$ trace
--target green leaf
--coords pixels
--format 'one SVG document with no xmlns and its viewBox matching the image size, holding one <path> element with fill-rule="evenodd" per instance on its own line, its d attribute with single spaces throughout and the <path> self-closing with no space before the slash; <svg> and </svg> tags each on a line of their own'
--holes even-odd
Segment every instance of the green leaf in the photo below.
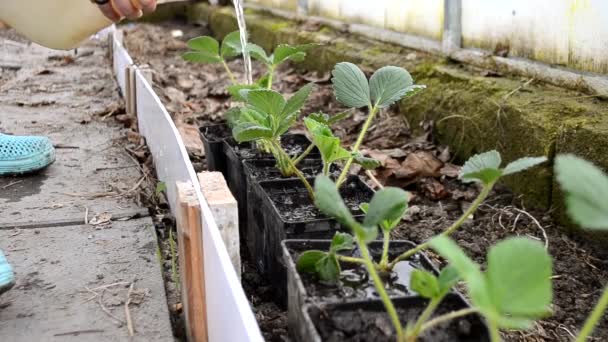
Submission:
<svg viewBox="0 0 608 342">
<path fill-rule="evenodd" d="M 371 98 L 376 107 L 381 108 L 387 107 L 400 99 L 407 94 L 413 84 L 413 80 L 410 74 L 405 69 L 394 66 L 386 66 L 377 70 L 370 78 L 369 83 Z"/>
<path fill-rule="evenodd" d="M 281 119 L 278 124 L 276 130 L 273 135 L 277 137 L 282 135 L 287 132 L 292 125 L 296 122 L 297 118 L 297 112 L 296 112 L 289 114 Z"/>
<path fill-rule="evenodd" d="M 217 63 L 221 62 L 221 58 L 219 56 L 211 55 L 206 53 L 193 51 L 183 53 L 182 57 L 185 61 L 199 63 Z"/>
<path fill-rule="evenodd" d="M 324 163 L 332 163 L 336 161 L 350 158 L 350 153 L 340 145 L 340 139 L 334 136 L 329 127 L 324 124 L 307 117 L 304 120 L 306 126 L 312 136 L 313 142 L 320 152 Z"/>
<path fill-rule="evenodd" d="M 230 57 L 234 57 L 242 54 L 243 50 L 240 38 L 240 34 L 238 30 L 230 33 L 225 36 L 222 42 L 221 49 L 221 57 L 223 58 Z"/>
<path fill-rule="evenodd" d="M 330 248 L 330 254 L 334 254 L 340 251 L 347 250 L 352 250 L 354 247 L 354 240 L 353 236 L 347 233 L 336 232 L 332 240 Z"/>
<path fill-rule="evenodd" d="M 306 56 L 306 51 L 317 44 L 311 44 L 295 45 L 281 44 L 275 48 L 273 55 L 273 65 L 276 66 L 288 60 L 291 60 L 296 62 L 300 62 L 304 60 Z"/>
<path fill-rule="evenodd" d="M 411 85 L 406 91 L 406 93 L 402 98 L 410 97 L 417 94 L 423 90 L 426 89 L 426 85 Z"/>
<path fill-rule="evenodd" d="M 286 103 L 282 95 L 274 90 L 264 89 L 253 89 L 245 92 L 241 90 L 241 95 L 246 98 L 248 105 L 254 108 L 259 111 L 267 114 L 275 118 L 279 118 L 285 107 Z"/>
<path fill-rule="evenodd" d="M 442 294 L 446 294 L 460 279 L 459 273 L 456 268 L 451 265 L 448 265 L 442 269 L 439 275 L 438 279 L 439 289 Z"/>
<path fill-rule="evenodd" d="M 332 80 L 335 94 L 338 101 L 348 107 L 357 108 L 368 106 L 371 106 L 370 90 L 368 82 L 363 72 L 354 64 L 346 62 L 341 62 L 335 66 L 332 72 L 333 77 Z"/>
<path fill-rule="evenodd" d="M 343 120 L 351 116 L 352 114 L 352 112 L 346 111 L 344 112 L 342 112 L 330 117 L 329 118 L 326 123 L 326 124 L 331 125 L 338 122 Z"/>
<path fill-rule="evenodd" d="M 263 48 L 257 45 L 252 43 L 248 43 L 247 46 L 247 50 L 252 58 L 261 62 L 267 65 L 272 65 L 272 59 L 268 56 Z"/>
<path fill-rule="evenodd" d="M 357 223 L 354 219 L 350 211 L 346 206 L 333 181 L 329 177 L 322 175 L 316 176 L 315 185 L 315 203 L 317 208 L 329 216 L 334 218 L 341 223 L 351 228 L 355 227 Z"/>
<path fill-rule="evenodd" d="M 352 113 L 348 111 L 347 111 L 340 113 L 333 116 L 330 116 L 327 114 L 320 112 L 310 114 L 308 117 L 309 118 L 318 122 L 326 125 L 329 126 L 342 120 L 352 115 Z"/>
<path fill-rule="evenodd" d="M 552 260 L 542 244 L 527 238 L 517 237 L 501 241 L 491 248 L 488 254 L 488 263 L 486 275 L 489 293 L 498 312 L 505 316 L 516 318 L 540 318 L 548 313 L 552 298 L 552 287 L 551 283 L 552 267 Z"/>
<path fill-rule="evenodd" d="M 241 108 L 240 113 L 238 119 L 240 123 L 251 123 L 265 127 L 270 128 L 269 118 L 267 114 L 259 112 L 253 108 L 245 107 L 246 108 Z"/>
<path fill-rule="evenodd" d="M 297 112 L 302 108 L 309 96 L 313 88 L 314 83 L 310 83 L 301 88 L 288 99 L 281 115 L 288 115 Z"/>
<path fill-rule="evenodd" d="M 591 229 L 604 230 L 608 230 L 608 176 L 600 169 L 591 163 L 572 155 L 561 155 L 556 158 L 555 169 L 557 176 L 557 180 L 562 188 L 565 192 L 565 200 L 567 208 L 567 212 L 574 222 L 585 228 Z"/>
<path fill-rule="evenodd" d="M 266 138 L 271 138 L 273 133 L 271 129 L 259 125 L 255 123 L 245 122 L 237 125 L 233 130 L 233 136 L 238 142 L 242 142 L 253 141 Z"/>
<path fill-rule="evenodd" d="M 166 183 L 164 182 L 159 182 L 156 184 L 155 193 L 155 194 L 157 197 L 161 195 L 160 194 L 166 191 L 167 189 Z"/>
<path fill-rule="evenodd" d="M 224 117 L 227 122 L 229 127 L 233 127 L 237 125 L 240 119 L 241 113 L 241 108 L 239 107 L 232 107 L 224 113 Z"/>
<path fill-rule="evenodd" d="M 502 173 L 503 175 L 507 175 L 519 172 L 530 168 L 547 161 L 547 157 L 541 156 L 543 157 L 529 157 L 521 158 L 510 163 L 505 167 Z"/>
<path fill-rule="evenodd" d="M 357 153 L 352 156 L 354 156 L 354 160 L 353 161 L 357 164 L 361 165 L 364 169 L 368 170 L 372 170 L 377 168 L 381 166 L 381 162 L 375 159 L 367 157 L 364 157 L 361 153 Z"/>
<path fill-rule="evenodd" d="M 410 286 L 412 290 L 416 292 L 420 295 L 426 298 L 430 299 L 434 299 L 439 297 L 441 293 L 438 281 L 436 277 L 432 273 L 422 270 L 415 270 L 411 273 L 410 280 Z"/>
<path fill-rule="evenodd" d="M 227 89 L 231 96 L 234 101 L 241 102 L 246 102 L 246 98 L 241 94 L 242 90 L 245 95 L 248 91 L 263 88 L 256 84 L 249 85 L 245 84 L 237 84 L 235 85 L 231 85 L 227 87 Z"/>
<path fill-rule="evenodd" d="M 296 268 L 298 272 L 303 273 L 316 273 L 316 263 L 329 253 L 323 251 L 317 250 L 310 250 L 302 253 L 298 258 L 296 264 Z"/>
<path fill-rule="evenodd" d="M 486 313 L 490 313 L 493 317 L 493 306 L 490 296 L 486 287 L 486 281 L 477 264 L 467 256 L 457 244 L 449 238 L 442 235 L 439 235 L 430 241 L 430 246 L 443 257 L 448 260 L 453 267 L 457 270 L 459 275 L 466 281 L 469 291 L 469 295 L 476 306 Z"/>
<path fill-rule="evenodd" d="M 361 203 L 359 206 L 360 210 L 365 214 L 367 214 L 367 213 L 369 209 L 369 203 Z"/>
<path fill-rule="evenodd" d="M 315 265 L 318 277 L 324 281 L 330 281 L 334 282 L 338 280 L 341 272 L 340 266 L 336 256 L 332 254 L 329 254 L 322 258 Z"/>
<path fill-rule="evenodd" d="M 408 193 L 401 189 L 392 187 L 387 187 L 375 193 L 369 205 L 368 211 L 363 223 L 363 226 L 368 227 L 376 227 L 384 221 L 387 220 L 394 221 L 402 218 L 407 209 L 408 199 Z"/>
<path fill-rule="evenodd" d="M 496 150 L 490 151 L 475 155 L 468 160 L 463 166 L 460 173 L 460 177 L 463 182 L 467 182 L 480 181 L 486 185 L 496 181 L 502 176 L 502 172 L 499 168 L 501 163 L 501 159 L 500 155 Z"/>
<path fill-rule="evenodd" d="M 218 41 L 211 37 L 207 36 L 203 36 L 201 37 L 193 38 L 187 42 L 187 46 L 193 51 L 188 52 L 183 55 L 183 58 L 188 61 L 194 62 L 207 63 L 216 63 L 221 61 L 221 58 L 219 54 L 219 45 Z"/>
</svg>

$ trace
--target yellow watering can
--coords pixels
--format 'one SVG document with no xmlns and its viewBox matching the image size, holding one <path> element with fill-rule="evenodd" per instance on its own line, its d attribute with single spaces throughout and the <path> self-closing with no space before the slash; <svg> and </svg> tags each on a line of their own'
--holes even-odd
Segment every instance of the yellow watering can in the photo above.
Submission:
<svg viewBox="0 0 608 342">
<path fill-rule="evenodd" d="M 68 50 L 76 47 L 83 41 L 100 30 L 112 24 L 100 11 L 96 5 L 87 0 L 0 0 L 0 20 L 8 24 L 20 33 L 35 43 L 54 49 Z"/>
</svg>

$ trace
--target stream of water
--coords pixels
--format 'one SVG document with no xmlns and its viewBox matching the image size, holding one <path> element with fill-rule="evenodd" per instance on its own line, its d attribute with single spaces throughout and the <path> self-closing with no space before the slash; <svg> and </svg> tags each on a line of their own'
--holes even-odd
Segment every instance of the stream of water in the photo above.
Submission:
<svg viewBox="0 0 608 342">
<path fill-rule="evenodd" d="M 233 4 L 235 8 L 236 15 L 240 33 L 240 38 L 243 49 L 244 66 L 247 84 L 253 84 L 252 75 L 252 67 L 251 60 L 249 52 L 247 48 L 248 38 L 245 19 L 243 9 L 243 0 L 233 0 Z"/>
</svg>

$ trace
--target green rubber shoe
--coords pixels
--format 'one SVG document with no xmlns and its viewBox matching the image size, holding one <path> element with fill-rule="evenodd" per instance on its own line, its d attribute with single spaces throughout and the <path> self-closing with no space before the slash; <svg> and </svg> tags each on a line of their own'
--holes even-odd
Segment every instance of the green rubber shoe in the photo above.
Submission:
<svg viewBox="0 0 608 342">
<path fill-rule="evenodd" d="M 48 138 L 39 136 L 15 136 L 0 134 L 0 176 L 15 175 L 19 175 L 38 171 L 47 167 L 55 161 L 55 151 L 53 146 Z"/>
<path fill-rule="evenodd" d="M 13 270 L 0 249 L 0 294 L 5 292 L 14 286 L 15 280 Z"/>
</svg>

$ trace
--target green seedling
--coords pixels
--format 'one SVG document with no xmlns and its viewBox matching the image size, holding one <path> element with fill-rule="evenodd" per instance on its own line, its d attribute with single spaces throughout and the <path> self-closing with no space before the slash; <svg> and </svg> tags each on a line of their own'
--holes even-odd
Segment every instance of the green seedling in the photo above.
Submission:
<svg viewBox="0 0 608 342">
<path fill-rule="evenodd" d="M 226 61 L 243 53 L 243 49 L 240 38 L 240 34 L 238 31 L 234 31 L 225 36 L 221 44 L 214 38 L 209 36 L 203 36 L 194 38 L 188 41 L 187 46 L 192 50 L 183 54 L 182 58 L 187 61 L 199 63 L 203 63 L 212 64 L 221 63 L 229 76 L 232 83 L 234 84 L 238 84 L 238 82 Z"/>
<path fill-rule="evenodd" d="M 414 85 L 412 77 L 405 69 L 393 66 L 386 66 L 377 70 L 368 81 L 364 73 L 356 65 L 347 62 L 337 63 L 332 73 L 332 82 L 337 100 L 347 107 L 354 108 L 368 107 L 368 116 L 361 130 L 355 143 L 351 149 L 351 157 L 348 158 L 344 168 L 337 181 L 337 186 L 342 185 L 348 174 L 350 167 L 358 154 L 359 149 L 370 126 L 377 112 L 403 98 L 414 94 L 426 86 Z"/>
<path fill-rule="evenodd" d="M 391 231 L 395 229 L 401 221 L 407 210 L 407 202 L 409 199 L 409 194 L 406 199 L 406 204 L 403 208 L 403 212 L 399 216 L 394 218 L 390 220 L 384 220 L 379 223 L 383 236 L 383 246 L 381 259 L 379 265 L 378 265 L 381 270 L 388 270 L 388 259 L 390 239 L 390 235 Z M 369 210 L 369 203 L 361 203 L 360 208 L 363 212 L 367 214 Z"/>
<path fill-rule="evenodd" d="M 576 224 L 588 229 L 604 231 L 608 230 L 608 204 L 605 199 L 608 192 L 608 176 L 600 169 L 591 163 L 571 155 L 561 155 L 556 158 L 555 169 L 557 180 L 565 194 L 565 200 L 568 214 Z M 602 317 L 608 305 L 608 286 L 606 286 L 599 300 L 576 339 L 577 342 L 583 342 L 587 340 Z"/>
<path fill-rule="evenodd" d="M 530 239 L 518 237 L 506 239 L 490 248 L 487 258 L 487 268 L 485 272 L 481 271 L 479 265 L 469 258 L 455 242 L 445 236 L 439 236 L 432 239 L 430 243 L 432 248 L 449 261 L 451 266 L 455 268 L 459 275 L 466 283 L 469 295 L 473 304 L 471 308 L 455 311 L 433 319 L 421 325 L 423 330 L 440 323 L 476 312 L 484 316 L 489 326 L 492 342 L 501 341 L 499 329 L 503 328 L 520 330 L 530 328 L 535 320 L 545 317 L 550 314 L 549 307 L 553 296 L 551 280 L 552 270 L 552 259 L 542 244 Z"/>
<path fill-rule="evenodd" d="M 335 282 L 339 277 L 341 270 L 338 258 L 338 252 L 346 250 L 352 250 L 354 247 L 354 240 L 351 235 L 344 233 L 336 232 L 332 240 L 329 251 L 312 250 L 306 251 L 299 256 L 297 263 L 297 271 L 305 273 L 312 273 L 317 274 L 320 280 L 328 282 Z"/>
<path fill-rule="evenodd" d="M 330 120 L 318 120 L 318 117 L 314 117 L 308 116 L 304 121 L 308 131 L 312 137 L 313 145 L 319 149 L 323 163 L 323 175 L 329 175 L 330 168 L 333 163 L 353 158 L 354 162 L 361 164 L 364 169 L 375 169 L 381 164 L 374 159 L 365 157 L 358 153 L 354 154 L 342 147 L 340 139 L 333 134 L 331 129 L 328 124 Z"/>
<path fill-rule="evenodd" d="M 385 188 L 376 193 L 369 204 L 367 213 L 362 224 L 356 221 L 342 199 L 335 184 L 327 176 L 318 175 L 315 182 L 315 205 L 324 213 L 334 218 L 342 224 L 350 229 L 354 236 L 355 241 L 362 255 L 360 262 L 365 266 L 384 305 L 399 336 L 399 341 L 403 341 L 404 334 L 395 308 L 386 291 L 377 271 L 366 244 L 376 238 L 378 232 L 376 227 L 383 222 L 396 220 L 402 216 L 407 206 L 407 192 L 397 188 Z M 307 257 L 297 259 L 298 269 L 313 271 L 322 279 L 335 280 L 340 274 L 337 252 L 344 249 L 352 248 L 352 243 L 336 243 L 332 242 L 332 246 L 340 246 L 340 248 L 334 248 L 327 252 L 318 251 L 314 254 L 302 254 Z M 343 235 L 337 235 L 339 241 L 350 241 Z M 314 262 L 314 268 L 310 266 Z"/>
<path fill-rule="evenodd" d="M 248 50 L 252 58 L 261 62 L 267 66 L 268 70 L 265 76 L 267 80 L 266 84 L 268 89 L 272 89 L 274 74 L 278 66 L 288 61 L 301 62 L 305 60 L 307 51 L 318 44 L 310 44 L 296 45 L 282 44 L 278 45 L 270 56 L 268 56 L 264 49 L 259 46 L 254 44 L 249 44 Z"/>
<path fill-rule="evenodd" d="M 233 129 L 233 136 L 239 142 L 255 142 L 272 153 L 277 162 L 277 167 L 284 176 L 296 175 L 304 183 L 312 199 L 314 195 L 312 188 L 303 175 L 297 168 L 294 161 L 299 158 L 292 159 L 283 149 L 280 143 L 280 138 L 295 122 L 300 111 L 311 92 L 313 87 L 312 83 L 303 87 L 287 100 L 278 92 L 268 89 L 242 90 L 241 94 L 246 100 L 246 106 L 241 109 L 237 122 Z"/>
<path fill-rule="evenodd" d="M 458 229 L 465 222 L 470 218 L 487 197 L 495 185 L 501 177 L 510 175 L 533 167 L 546 161 L 546 157 L 527 157 L 519 159 L 510 163 L 504 168 L 500 168 L 502 161 L 499 152 L 493 150 L 473 156 L 464 164 L 460 172 L 459 178 L 464 182 L 475 182 L 481 185 L 482 189 L 477 197 L 458 220 L 454 222 L 451 226 L 441 233 L 442 236 L 448 236 Z M 388 264 L 387 270 L 391 270 L 399 262 L 407 259 L 417 253 L 429 247 L 429 242 L 427 241 L 403 253 Z"/>
<path fill-rule="evenodd" d="M 167 189 L 166 183 L 164 182 L 159 182 L 156 184 L 155 191 L 155 195 L 158 200 L 164 191 L 165 193 Z"/>
</svg>

